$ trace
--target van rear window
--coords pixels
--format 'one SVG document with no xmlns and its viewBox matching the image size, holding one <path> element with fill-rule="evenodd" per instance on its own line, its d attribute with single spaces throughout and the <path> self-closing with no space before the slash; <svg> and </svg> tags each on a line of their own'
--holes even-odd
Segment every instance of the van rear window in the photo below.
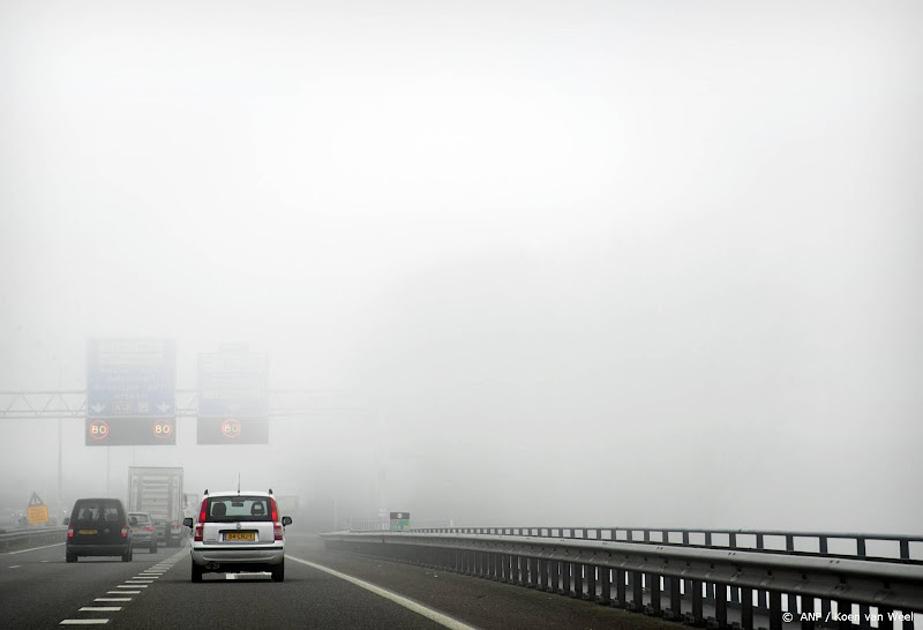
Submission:
<svg viewBox="0 0 923 630">
<path fill-rule="evenodd" d="M 74 512 L 74 520 L 82 522 L 119 522 L 121 519 L 121 511 L 118 502 L 102 501 L 80 501 L 75 505 Z"/>
</svg>

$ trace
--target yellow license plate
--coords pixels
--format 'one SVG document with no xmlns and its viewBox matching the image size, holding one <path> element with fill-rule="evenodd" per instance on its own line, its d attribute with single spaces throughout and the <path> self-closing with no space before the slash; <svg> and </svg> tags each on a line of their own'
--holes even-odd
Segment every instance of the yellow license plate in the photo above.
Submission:
<svg viewBox="0 0 923 630">
<path fill-rule="evenodd" d="M 227 532 L 225 535 L 225 541 L 239 541 L 254 542 L 256 539 L 256 532 Z"/>
<path fill-rule="evenodd" d="M 97 530 L 95 529 L 80 529 L 79 532 L 80 535 L 95 535 L 97 534 Z"/>
</svg>

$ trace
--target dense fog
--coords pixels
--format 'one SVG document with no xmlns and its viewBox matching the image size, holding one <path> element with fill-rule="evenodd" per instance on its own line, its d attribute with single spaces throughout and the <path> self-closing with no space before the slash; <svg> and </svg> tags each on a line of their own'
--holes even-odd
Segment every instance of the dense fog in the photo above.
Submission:
<svg viewBox="0 0 923 630">
<path fill-rule="evenodd" d="M 912 2 L 229 2 L 4 2 L 0 13 L 0 391 L 85 390 L 88 338 L 175 339 L 177 388 L 197 389 L 197 357 L 232 342 L 269 355 L 271 389 L 295 390 L 293 414 L 271 420 L 269 445 L 198 446 L 195 417 L 179 417 L 176 446 L 85 446 L 83 417 L 63 419 L 61 508 L 86 495 L 125 496 L 128 465 L 183 466 L 187 493 L 244 486 L 300 497 L 300 523 L 320 530 L 378 517 L 380 510 L 408 510 L 417 524 L 706 526 L 919 532 L 923 396 L 923 228 L 920 217 L 923 163 L 923 6 Z M 23 509 L 32 490 L 57 503 L 57 421 L 4 418 L 0 399 L 0 519 Z"/>
</svg>

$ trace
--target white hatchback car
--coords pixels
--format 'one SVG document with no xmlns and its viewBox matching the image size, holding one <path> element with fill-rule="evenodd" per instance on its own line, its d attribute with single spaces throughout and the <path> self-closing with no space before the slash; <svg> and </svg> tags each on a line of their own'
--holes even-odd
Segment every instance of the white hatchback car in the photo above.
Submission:
<svg viewBox="0 0 923 630">
<path fill-rule="evenodd" d="M 271 492 L 224 492 L 209 494 L 206 489 L 196 522 L 191 518 L 184 519 L 184 525 L 193 529 L 191 548 L 192 569 L 190 578 L 194 582 L 200 582 L 205 572 L 231 573 L 269 571 L 273 581 L 284 582 L 284 528 L 292 523 L 292 518 L 285 516 L 280 518 L 277 503 Z"/>
</svg>

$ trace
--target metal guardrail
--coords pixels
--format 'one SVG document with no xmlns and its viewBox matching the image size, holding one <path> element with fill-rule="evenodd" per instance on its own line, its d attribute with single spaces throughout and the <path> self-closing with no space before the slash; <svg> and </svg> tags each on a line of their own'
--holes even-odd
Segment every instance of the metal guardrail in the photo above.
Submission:
<svg viewBox="0 0 923 630">
<path fill-rule="evenodd" d="M 67 527 L 46 527 L 0 533 L 0 551 L 6 552 L 21 548 L 26 548 L 32 545 L 52 544 L 58 542 L 65 542 Z"/>
<path fill-rule="evenodd" d="M 755 617 L 767 617 L 770 630 L 780 630 L 794 620 L 803 628 L 813 628 L 831 620 L 840 628 L 871 627 L 864 616 L 882 614 L 884 621 L 877 627 L 890 627 L 889 616 L 895 616 L 902 629 L 913 628 L 913 613 L 923 612 L 923 566 L 908 563 L 774 554 L 751 551 L 590 539 L 489 534 L 398 532 L 340 532 L 321 535 L 329 547 L 392 559 L 562 594 L 659 616 L 697 626 L 754 628 Z M 705 616 L 706 605 L 712 614 Z"/>
<path fill-rule="evenodd" d="M 923 535 L 798 531 L 770 530 L 619 527 L 447 527 L 443 528 L 410 528 L 410 533 L 429 533 L 516 536 L 615 541 L 709 549 L 732 549 L 765 553 L 859 559 L 864 560 L 923 564 Z"/>
</svg>

